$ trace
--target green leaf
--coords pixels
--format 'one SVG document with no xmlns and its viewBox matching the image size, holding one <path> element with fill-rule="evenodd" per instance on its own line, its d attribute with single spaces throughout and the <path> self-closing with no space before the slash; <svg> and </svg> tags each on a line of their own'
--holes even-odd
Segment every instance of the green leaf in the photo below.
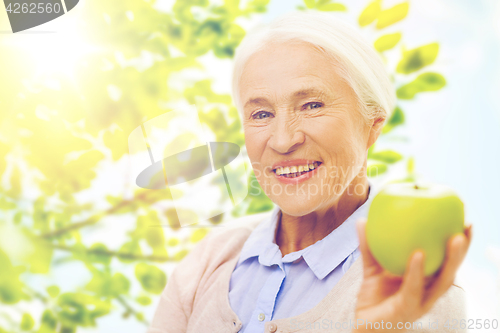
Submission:
<svg viewBox="0 0 500 333">
<path fill-rule="evenodd" d="M 180 222 L 178 218 L 177 212 L 175 208 L 170 208 L 165 211 L 165 215 L 168 221 L 170 227 L 174 230 L 176 230 L 180 228 L 181 227 Z"/>
<path fill-rule="evenodd" d="M 166 274 L 158 268 L 154 266 L 144 263 L 138 263 L 135 268 L 135 275 L 142 286 L 146 291 L 156 294 L 160 294 L 163 290 L 166 284 L 167 280 Z"/>
<path fill-rule="evenodd" d="M 304 0 L 304 2 L 307 8 L 311 9 L 315 7 L 315 0 Z"/>
<path fill-rule="evenodd" d="M 190 238 L 190 242 L 195 243 L 199 241 L 204 238 L 208 231 L 206 228 L 199 228 L 192 233 Z"/>
<path fill-rule="evenodd" d="M 396 71 L 403 74 L 409 74 L 414 72 L 424 67 L 433 63 L 437 57 L 439 50 L 439 43 L 431 43 L 426 45 L 410 50 L 403 52 L 403 57 L 397 66 Z"/>
<path fill-rule="evenodd" d="M 407 171 L 409 174 L 413 174 L 414 172 L 414 157 L 410 157 L 408 160 L 407 165 Z"/>
<path fill-rule="evenodd" d="M 401 33 L 397 33 L 389 34 L 382 36 L 375 41 L 374 46 L 377 51 L 382 52 L 393 48 L 400 41 L 401 37 Z"/>
<path fill-rule="evenodd" d="M 94 296 L 82 293 L 64 293 L 58 297 L 58 304 L 61 308 L 61 312 L 58 312 L 58 317 L 63 325 L 70 327 L 75 326 L 82 326 L 87 327 L 96 325 L 96 319 L 109 313 L 111 308 L 111 304 L 109 300 L 103 300 L 98 296 Z"/>
<path fill-rule="evenodd" d="M 317 4 L 319 5 L 315 8 L 321 11 L 346 11 L 347 9 L 343 4 L 337 3 L 328 3 L 324 4 Z"/>
<path fill-rule="evenodd" d="M 46 290 L 50 297 L 54 298 L 58 296 L 60 292 L 60 288 L 58 286 L 54 285 L 52 286 L 48 286 Z"/>
<path fill-rule="evenodd" d="M 370 24 L 377 18 L 381 11 L 381 0 L 377 0 L 372 2 L 363 10 L 358 19 L 358 22 L 361 27 L 365 26 Z"/>
<path fill-rule="evenodd" d="M 89 249 L 89 254 L 88 256 L 90 261 L 96 263 L 100 263 L 106 265 L 108 265 L 111 261 L 111 257 L 107 252 L 109 251 L 107 247 L 102 243 L 94 243 Z"/>
<path fill-rule="evenodd" d="M 59 332 L 62 333 L 76 333 L 76 330 L 77 328 L 73 326 L 61 326 L 61 328 Z"/>
<path fill-rule="evenodd" d="M 247 216 L 253 214 L 270 210 L 273 208 L 273 204 L 271 200 L 265 194 L 263 190 L 257 180 L 254 173 L 252 172 L 249 178 L 250 189 L 249 190 L 249 194 L 246 200 L 251 200 L 246 212 Z"/>
<path fill-rule="evenodd" d="M 384 127 L 382 131 L 384 134 L 389 132 L 395 127 L 400 125 L 404 123 L 405 119 L 405 117 L 403 111 L 398 107 L 396 107 L 392 114 L 390 118 Z"/>
<path fill-rule="evenodd" d="M 124 294 L 128 292 L 130 288 L 130 283 L 129 279 L 124 276 L 123 274 L 119 273 L 115 273 L 112 278 L 111 280 L 112 284 L 112 294 L 115 295 Z"/>
<path fill-rule="evenodd" d="M 14 224 L 19 225 L 21 223 L 23 216 L 23 212 L 20 211 L 18 212 L 14 215 Z"/>
<path fill-rule="evenodd" d="M 128 153 L 128 138 L 125 134 L 123 130 L 117 126 L 110 130 L 104 132 L 103 137 L 103 141 L 106 146 L 111 149 L 112 155 L 113 160 L 116 161 L 120 158 L 125 154 Z"/>
<path fill-rule="evenodd" d="M 14 209 L 16 208 L 16 206 L 15 202 L 13 202 L 4 197 L 0 197 L 0 210 L 4 211 Z"/>
<path fill-rule="evenodd" d="M 137 241 L 144 238 L 153 251 L 153 255 L 166 256 L 167 252 L 165 248 L 165 242 L 164 231 L 161 227 L 161 221 L 155 211 L 151 211 L 147 214 L 138 216 L 137 221 L 137 225 L 136 230 L 132 233 L 133 239 Z"/>
<path fill-rule="evenodd" d="M 22 291 L 23 286 L 19 279 L 20 272 L 13 267 L 9 258 L 5 252 L 0 249 L 0 302 L 7 304 L 14 304 L 18 302 L 22 299 L 24 295 Z"/>
<path fill-rule="evenodd" d="M 167 243 L 167 246 L 172 247 L 173 247 L 179 244 L 179 239 L 175 237 L 173 237 L 169 239 Z"/>
<path fill-rule="evenodd" d="M 368 150 L 367 157 L 370 158 L 371 158 L 371 156 L 373 153 L 375 146 L 375 144 L 376 143 L 372 144 Z"/>
<path fill-rule="evenodd" d="M 162 228 L 158 227 L 148 226 L 150 227 L 146 227 L 145 237 L 148 244 L 152 249 L 154 255 L 163 256 L 167 254 L 165 247 L 164 231 Z"/>
<path fill-rule="evenodd" d="M 16 167 L 16 168 L 13 169 L 10 181 L 11 188 L 6 192 L 12 197 L 15 198 L 19 198 L 22 192 L 21 177 L 21 173 L 20 169 Z"/>
<path fill-rule="evenodd" d="M 228 12 L 236 13 L 236 15 L 239 11 L 240 0 L 225 0 L 225 4 L 226 10 L 230 11 Z M 206 1 L 206 0 L 202 2 L 204 2 L 204 6 L 208 5 L 209 1 Z"/>
<path fill-rule="evenodd" d="M 1 176 L 6 168 L 7 165 L 5 160 L 5 156 L 9 151 L 10 147 L 5 144 L 1 141 L 0 142 L 0 176 Z"/>
<path fill-rule="evenodd" d="M 436 91 L 441 89 L 446 85 L 446 81 L 444 77 L 440 74 L 431 72 L 427 72 L 420 75 L 413 81 L 397 89 L 397 97 L 400 99 L 413 99 L 416 94 L 422 92 Z"/>
<path fill-rule="evenodd" d="M 151 304 L 152 301 L 150 297 L 146 296 L 140 296 L 136 298 L 136 301 L 140 304 L 146 306 L 150 304 Z"/>
<path fill-rule="evenodd" d="M 137 241 L 131 241 L 122 245 L 122 246 L 119 251 L 119 253 L 124 254 L 128 254 L 132 256 L 135 255 L 141 255 L 142 252 L 140 247 Z M 121 262 L 126 263 L 130 263 L 136 261 L 133 259 L 120 256 L 118 258 Z"/>
<path fill-rule="evenodd" d="M 383 151 L 377 152 L 371 154 L 370 158 L 376 160 L 381 161 L 387 163 L 394 163 L 402 159 L 402 156 L 398 153 L 394 151 L 390 150 L 385 150 Z"/>
<path fill-rule="evenodd" d="M 189 252 L 188 250 L 184 249 L 181 250 L 176 253 L 175 252 L 174 259 L 175 261 L 179 261 L 183 259 Z"/>
<path fill-rule="evenodd" d="M 93 292 L 97 295 L 101 297 L 116 297 L 121 294 L 124 294 L 128 292 L 130 288 L 130 282 L 124 275 L 120 273 L 116 273 L 112 276 L 106 272 L 96 271 L 93 276 L 92 280 L 86 285 L 86 289 Z"/>
<path fill-rule="evenodd" d="M 367 175 L 370 177 L 375 177 L 384 173 L 387 171 L 387 166 L 388 165 L 379 163 L 377 164 L 373 164 L 368 166 L 367 171 Z"/>
<path fill-rule="evenodd" d="M 247 8 L 242 12 L 245 13 L 252 13 L 256 12 L 258 13 L 262 13 L 266 12 L 267 8 L 265 7 L 269 4 L 270 0 L 254 0 L 250 2 L 249 1 Z"/>
<path fill-rule="evenodd" d="M 30 265 L 30 272 L 32 273 L 45 274 L 49 272 L 50 267 L 54 250 L 50 243 L 44 239 L 38 237 L 33 235 L 28 234 L 32 241 L 33 247 L 34 245 L 34 250 L 27 260 Z"/>
<path fill-rule="evenodd" d="M 378 19 L 376 26 L 377 29 L 382 29 L 395 23 L 400 21 L 406 17 L 408 13 L 409 7 L 409 2 L 403 2 L 389 9 L 383 11 L 379 14 Z"/>
<path fill-rule="evenodd" d="M 45 326 L 46 328 L 54 330 L 55 329 L 57 324 L 57 320 L 53 313 L 49 310 L 48 309 L 43 312 L 41 320 L 42 326 L 42 327 Z"/>
<path fill-rule="evenodd" d="M 21 320 L 21 325 L 20 323 L 21 330 L 26 330 L 24 331 L 30 330 L 32 329 L 34 325 L 34 321 L 33 317 L 29 314 L 28 313 L 24 313 Z"/>
</svg>

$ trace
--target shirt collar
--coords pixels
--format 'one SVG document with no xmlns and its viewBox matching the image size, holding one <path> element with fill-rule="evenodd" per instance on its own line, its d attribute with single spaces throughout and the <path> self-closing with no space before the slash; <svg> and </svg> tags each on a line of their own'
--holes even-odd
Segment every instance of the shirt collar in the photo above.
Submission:
<svg viewBox="0 0 500 333">
<path fill-rule="evenodd" d="M 349 216 L 343 223 L 324 238 L 309 246 L 299 251 L 294 252 L 287 254 L 283 258 L 278 246 L 274 241 L 277 223 L 280 215 L 280 208 L 275 206 L 268 219 L 259 224 L 252 232 L 243 246 L 238 263 L 238 265 L 249 258 L 258 256 L 259 263 L 263 265 L 270 266 L 276 264 L 281 267 L 283 263 L 292 262 L 302 257 L 318 279 L 322 279 L 332 271 L 352 253 L 358 248 L 359 244 L 355 223 L 362 217 L 367 217 L 369 207 L 377 191 L 373 183 L 369 179 L 369 194 L 368 199 Z"/>
<path fill-rule="evenodd" d="M 280 212 L 280 208 L 275 205 L 270 216 L 255 228 L 247 239 L 242 249 L 238 263 L 238 265 L 244 261 L 252 257 L 259 256 L 259 263 L 262 256 L 262 259 L 266 258 L 265 262 L 267 263 L 277 256 L 281 259 L 281 253 L 278 246 L 274 241 L 276 226 Z M 271 266 L 271 263 L 267 264 Z"/>
</svg>

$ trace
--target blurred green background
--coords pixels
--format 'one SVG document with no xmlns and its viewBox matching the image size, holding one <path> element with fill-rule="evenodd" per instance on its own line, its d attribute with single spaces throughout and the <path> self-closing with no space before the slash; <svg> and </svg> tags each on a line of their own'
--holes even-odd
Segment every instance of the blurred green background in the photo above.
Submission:
<svg viewBox="0 0 500 333">
<path fill-rule="evenodd" d="M 25 32 L 12 35 L 5 10 L 0 10 L 0 332 L 145 332 L 172 268 L 212 228 L 180 227 L 168 190 L 140 190 L 131 182 L 127 139 L 130 132 L 142 123 L 175 108 L 180 103 L 197 105 L 202 123 L 212 139 L 245 145 L 239 117 L 229 95 L 233 54 L 247 31 L 257 24 L 268 22 L 285 12 L 295 10 L 331 11 L 332 18 L 350 21 L 372 42 L 387 66 L 397 90 L 398 104 L 376 145 L 370 150 L 368 175 L 376 182 L 424 179 L 454 186 L 465 202 L 467 219 L 475 224 L 475 239 L 470 253 L 457 278 L 468 293 L 469 318 L 500 317 L 499 291 L 500 245 L 500 220 L 495 209 L 498 201 L 499 124 L 498 99 L 494 97 L 500 86 L 498 61 L 500 38 L 500 7 L 493 1 L 415 0 L 411 1 L 253 0 L 202 1 L 85 0 L 63 17 Z M 212 218 L 209 224 L 219 228 L 239 216 L 271 210 L 272 204 L 260 191 L 252 172 L 248 197 L 232 211 Z M 484 282 L 479 285 L 474 281 L 480 276 Z"/>
</svg>

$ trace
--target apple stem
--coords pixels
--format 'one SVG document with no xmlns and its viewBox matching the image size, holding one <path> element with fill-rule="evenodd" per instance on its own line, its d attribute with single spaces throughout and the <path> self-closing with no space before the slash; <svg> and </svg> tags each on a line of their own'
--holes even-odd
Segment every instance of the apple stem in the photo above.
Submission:
<svg viewBox="0 0 500 333">
<path fill-rule="evenodd" d="M 415 189 L 419 189 L 419 188 L 415 183 L 414 187 Z"/>
</svg>

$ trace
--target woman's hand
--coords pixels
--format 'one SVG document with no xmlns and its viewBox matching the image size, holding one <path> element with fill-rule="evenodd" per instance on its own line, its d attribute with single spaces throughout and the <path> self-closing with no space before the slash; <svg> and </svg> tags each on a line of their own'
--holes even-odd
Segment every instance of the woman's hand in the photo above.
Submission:
<svg viewBox="0 0 500 333">
<path fill-rule="evenodd" d="M 364 271 L 363 281 L 358 296 L 356 310 L 356 320 L 373 323 L 391 322 L 393 328 L 367 330 L 365 325 L 360 326 L 352 333 L 371 332 L 392 332 L 397 331 L 397 323 L 414 322 L 430 310 L 435 303 L 453 284 L 457 270 L 464 259 L 468 250 L 472 235 L 472 224 L 466 227 L 463 234 L 456 235 L 448 240 L 443 266 L 433 276 L 425 278 L 424 273 L 424 251 L 415 251 L 409 260 L 403 277 L 395 276 L 380 266 L 371 253 L 366 242 L 365 230 L 366 218 L 358 221 L 357 226 Z"/>
</svg>

